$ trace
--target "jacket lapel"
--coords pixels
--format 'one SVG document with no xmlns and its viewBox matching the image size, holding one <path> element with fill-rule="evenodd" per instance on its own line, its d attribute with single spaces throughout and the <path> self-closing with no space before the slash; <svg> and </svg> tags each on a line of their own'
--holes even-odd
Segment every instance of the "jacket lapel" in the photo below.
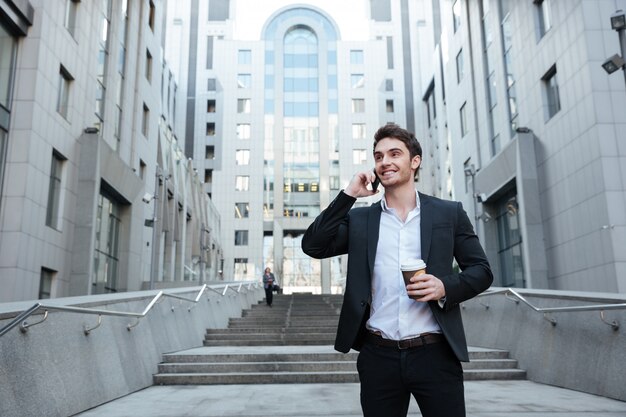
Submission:
<svg viewBox="0 0 626 417">
<path fill-rule="evenodd" d="M 370 278 L 373 274 L 375 258 L 379 236 L 380 221 L 382 208 L 380 201 L 371 206 L 368 212 L 367 231 L 367 254 Z"/>
<path fill-rule="evenodd" d="M 421 257 L 428 266 L 428 260 L 432 234 L 432 213 L 430 205 L 430 198 L 426 195 L 419 193 L 420 205 L 420 222 L 421 244 Z"/>
</svg>

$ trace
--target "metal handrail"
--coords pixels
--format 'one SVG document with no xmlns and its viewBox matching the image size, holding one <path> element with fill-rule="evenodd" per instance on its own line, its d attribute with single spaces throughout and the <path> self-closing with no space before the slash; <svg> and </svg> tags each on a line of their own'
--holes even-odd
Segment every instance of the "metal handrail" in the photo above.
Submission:
<svg viewBox="0 0 626 417">
<path fill-rule="evenodd" d="M 203 293 L 211 290 L 224 296 L 229 288 L 238 293 L 241 291 L 242 285 L 240 284 L 238 289 L 232 288 L 231 284 L 226 284 L 223 293 L 205 284 L 200 289 L 196 297 L 192 299 L 184 297 L 171 293 L 160 291 L 153 297 L 149 303 L 141 313 L 121 311 L 59 305 L 43 303 L 38 302 L 28 309 L 22 312 L 10 322 L 0 329 L 0 337 L 19 325 L 22 332 L 26 332 L 28 328 L 44 322 L 48 317 L 48 311 L 57 311 L 78 313 L 85 314 L 97 314 L 99 317 L 98 324 L 91 328 L 83 327 L 83 330 L 86 336 L 93 330 L 99 327 L 103 316 L 134 317 L 136 321 L 127 325 L 127 330 L 130 330 L 139 324 L 140 320 L 148 314 L 157 302 L 161 301 L 166 297 L 194 303 L 188 310 L 189 312 L 198 303 Z M 37 322 L 29 323 L 24 320 L 40 310 L 44 310 L 43 318 Z M 253 285 L 257 287 L 258 283 L 248 284 L 248 290 Z"/>
<path fill-rule="evenodd" d="M 569 312 L 596 311 L 600 311 L 600 317 L 602 322 L 610 326 L 615 330 L 619 329 L 620 325 L 618 321 L 607 322 L 604 317 L 604 310 L 615 310 L 626 309 L 626 303 L 606 304 L 602 304 L 579 306 L 551 307 L 537 307 L 531 303 L 518 292 L 511 288 L 503 288 L 505 289 L 493 290 L 489 290 L 480 294 L 475 298 L 500 294 L 504 294 L 505 298 L 519 304 L 520 301 L 533 310 L 539 313 L 543 313 L 545 319 L 550 322 L 555 327 L 557 323 L 557 320 L 547 315 L 550 313 Z M 487 309 L 489 309 L 489 305 L 477 301 Z"/>
</svg>

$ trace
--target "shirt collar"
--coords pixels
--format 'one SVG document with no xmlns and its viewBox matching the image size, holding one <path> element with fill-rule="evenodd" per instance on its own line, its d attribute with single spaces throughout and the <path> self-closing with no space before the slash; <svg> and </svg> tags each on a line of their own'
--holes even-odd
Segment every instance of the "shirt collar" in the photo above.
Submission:
<svg viewBox="0 0 626 417">
<path fill-rule="evenodd" d="M 381 207 L 383 212 L 388 212 L 393 209 L 388 207 L 387 203 L 386 202 L 386 196 L 383 194 L 381 201 Z M 420 207 L 420 202 L 419 193 L 415 189 L 416 207 L 418 210 Z"/>
</svg>

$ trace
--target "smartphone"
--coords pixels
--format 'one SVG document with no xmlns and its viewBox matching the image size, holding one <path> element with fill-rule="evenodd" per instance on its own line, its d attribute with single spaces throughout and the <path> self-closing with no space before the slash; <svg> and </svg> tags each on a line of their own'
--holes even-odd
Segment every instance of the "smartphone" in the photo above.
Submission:
<svg viewBox="0 0 626 417">
<path fill-rule="evenodd" d="M 380 183 L 380 180 L 377 174 L 375 169 L 373 169 L 373 172 L 375 176 L 375 180 L 373 181 L 371 185 L 372 186 L 372 190 L 374 193 L 377 189 Z"/>
</svg>

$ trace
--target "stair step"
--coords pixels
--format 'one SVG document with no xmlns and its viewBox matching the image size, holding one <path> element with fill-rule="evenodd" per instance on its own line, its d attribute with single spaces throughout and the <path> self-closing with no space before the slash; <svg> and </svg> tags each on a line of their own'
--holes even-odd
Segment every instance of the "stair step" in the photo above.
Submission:
<svg viewBox="0 0 626 417">
<path fill-rule="evenodd" d="M 479 370 L 464 370 L 464 380 L 471 381 L 480 380 L 521 380 L 526 379 L 526 371 L 519 369 L 483 369 Z"/>
<path fill-rule="evenodd" d="M 352 351 L 347 354 L 332 351 L 341 308 L 342 296 L 297 295 L 275 295 L 272 309 L 262 302 L 242 312 L 242 316 L 229 319 L 228 328 L 206 330 L 203 343 L 205 347 L 186 352 L 165 354 L 154 378 L 154 384 L 188 385 L 237 384 L 343 383 L 354 383 L 359 381 L 356 366 L 358 352 Z M 517 360 L 509 358 L 508 351 L 474 348 L 470 350 L 470 363 L 462 363 L 465 380 L 517 380 L 526 378 L 526 371 L 518 369 Z"/>
<path fill-rule="evenodd" d="M 276 362 L 263 361 L 259 362 L 239 362 L 217 363 L 206 362 L 186 363 L 172 363 L 160 364 L 158 368 L 160 374 L 173 373 L 223 373 L 230 372 L 249 373 L 272 372 L 356 372 L 356 362 L 352 361 L 327 361 L 323 362 L 315 361 L 302 361 L 290 362 L 282 361 Z"/>
<path fill-rule="evenodd" d="M 247 384 L 276 384 L 299 383 L 355 383 L 359 381 L 357 372 L 287 372 L 265 373 L 242 373 L 235 372 L 231 373 L 192 373 L 170 374 L 157 374 L 153 377 L 156 385 L 204 385 Z"/>
<path fill-rule="evenodd" d="M 323 339 L 303 339 L 269 340 L 206 340 L 201 343 L 205 346 L 287 346 L 291 345 L 296 346 L 323 346 L 332 345 L 335 340 L 334 336 L 333 338 Z"/>
</svg>

